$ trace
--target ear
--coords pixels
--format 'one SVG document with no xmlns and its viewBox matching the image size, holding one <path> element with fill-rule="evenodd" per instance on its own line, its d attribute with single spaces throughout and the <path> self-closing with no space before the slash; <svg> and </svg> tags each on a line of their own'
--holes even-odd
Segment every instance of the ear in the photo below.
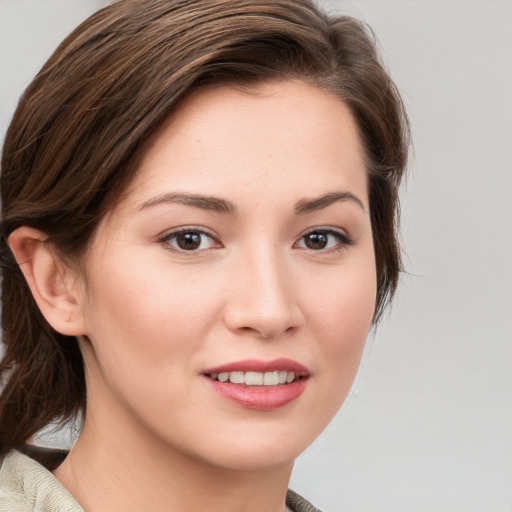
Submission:
<svg viewBox="0 0 512 512">
<path fill-rule="evenodd" d="M 12 232 L 8 238 L 8 243 L 29 286 L 33 296 L 41 312 L 50 325 L 58 332 L 65 335 L 78 336 L 85 334 L 85 323 L 78 285 L 80 281 L 78 274 L 62 261 L 52 244 L 46 241 L 48 237 L 45 233 L 29 227 L 23 226 Z"/>
</svg>

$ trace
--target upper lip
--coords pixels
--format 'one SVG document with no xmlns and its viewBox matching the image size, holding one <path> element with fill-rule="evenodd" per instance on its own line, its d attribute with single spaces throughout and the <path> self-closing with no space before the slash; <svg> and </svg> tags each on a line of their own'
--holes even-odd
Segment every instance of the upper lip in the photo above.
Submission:
<svg viewBox="0 0 512 512">
<path fill-rule="evenodd" d="M 262 373 L 278 371 L 284 371 L 293 372 L 298 375 L 305 376 L 309 376 L 309 370 L 303 365 L 295 361 L 285 358 L 276 359 L 267 361 L 251 359 L 233 362 L 207 369 L 202 373 L 207 374 L 241 371 L 239 372 L 260 372 Z"/>
</svg>

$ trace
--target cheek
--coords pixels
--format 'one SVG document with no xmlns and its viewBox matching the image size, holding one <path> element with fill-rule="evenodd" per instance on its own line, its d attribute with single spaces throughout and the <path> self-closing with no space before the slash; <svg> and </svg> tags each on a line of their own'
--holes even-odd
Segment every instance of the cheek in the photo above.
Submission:
<svg viewBox="0 0 512 512">
<path fill-rule="evenodd" d="M 183 396 L 190 392 L 186 385 L 198 371 L 196 354 L 201 352 L 208 331 L 215 316 L 216 300 L 209 287 L 200 282 L 200 276 L 191 272 L 171 272 L 168 265 L 155 259 L 151 265 L 132 256 L 126 256 L 115 265 L 107 264 L 91 270 L 91 282 L 95 282 L 95 289 L 91 291 L 90 309 L 86 311 L 92 350 L 85 355 L 88 360 L 88 386 L 97 399 L 115 410 L 129 411 L 143 423 L 148 421 L 153 425 L 168 425 L 170 410 L 180 410 L 184 416 L 191 414 L 192 402 L 183 403 Z M 144 268 L 145 272 L 135 272 L 136 268 Z"/>
<path fill-rule="evenodd" d="M 326 340 L 327 347 L 336 350 L 350 350 L 355 345 L 356 347 L 364 343 L 367 334 L 371 326 L 375 308 L 376 294 L 376 271 L 373 257 L 369 256 L 365 258 L 355 258 L 351 265 L 342 265 L 333 271 L 329 269 L 325 276 L 316 280 L 316 284 L 308 288 L 307 293 L 308 309 L 311 316 L 311 320 L 319 331 L 323 333 L 322 338 Z"/>
<path fill-rule="evenodd" d="M 328 279 L 319 281 L 319 285 L 310 288 L 308 292 L 309 324 L 319 340 L 315 345 L 317 360 L 323 362 L 319 372 L 324 376 L 325 397 L 330 396 L 333 413 L 341 405 L 351 386 L 357 372 L 368 333 L 371 327 L 375 307 L 376 291 L 376 276 L 372 258 L 366 258 L 345 269 L 341 268 Z M 327 406 L 325 402 L 318 408 Z"/>
<path fill-rule="evenodd" d="M 202 283 L 197 273 L 182 271 L 173 273 L 165 261 L 136 258 L 125 254 L 116 266 L 105 264 L 91 271 L 91 282 L 97 283 L 91 292 L 91 305 L 86 314 L 90 337 L 101 363 L 117 362 L 138 371 L 144 368 L 140 361 L 149 362 L 153 365 L 167 365 L 175 366 L 180 359 L 176 356 L 193 352 L 215 315 L 215 299 L 210 287 Z M 143 272 L 134 270 L 143 268 Z"/>
</svg>

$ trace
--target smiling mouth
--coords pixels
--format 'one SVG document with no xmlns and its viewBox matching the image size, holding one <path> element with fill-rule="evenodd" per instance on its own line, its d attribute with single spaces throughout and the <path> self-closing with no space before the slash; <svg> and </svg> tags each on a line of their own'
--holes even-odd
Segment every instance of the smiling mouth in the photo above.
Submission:
<svg viewBox="0 0 512 512">
<path fill-rule="evenodd" d="M 229 363 L 205 370 L 203 375 L 214 391 L 238 406 L 248 409 L 263 411 L 270 411 L 283 407 L 299 398 L 304 391 L 310 378 L 310 372 L 305 366 L 295 361 L 285 358 L 280 358 L 269 361 L 263 361 L 254 359 Z"/>
<path fill-rule="evenodd" d="M 292 371 L 281 370 L 281 371 L 260 372 L 248 371 L 237 371 L 214 373 L 206 374 L 210 379 L 224 383 L 228 383 L 250 386 L 267 386 L 272 387 L 277 386 L 281 386 L 295 382 L 301 379 L 307 378 L 307 374 L 302 373 L 298 374 Z"/>
</svg>

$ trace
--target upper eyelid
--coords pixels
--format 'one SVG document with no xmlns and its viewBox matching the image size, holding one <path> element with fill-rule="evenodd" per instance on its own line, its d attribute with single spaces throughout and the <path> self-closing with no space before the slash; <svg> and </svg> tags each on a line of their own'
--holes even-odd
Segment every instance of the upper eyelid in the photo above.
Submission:
<svg viewBox="0 0 512 512">
<path fill-rule="evenodd" d="M 203 227 L 187 226 L 182 226 L 177 228 L 173 228 L 164 232 L 156 237 L 155 244 L 164 245 L 174 252 L 181 253 L 187 253 L 190 257 L 195 254 L 198 255 L 201 253 L 214 249 L 222 248 L 224 246 L 219 237 L 215 233 L 208 229 Z M 188 232 L 196 232 L 205 235 L 211 239 L 213 243 L 212 246 L 205 249 L 186 251 L 174 247 L 170 240 L 176 237 L 182 233 L 186 233 Z"/>
<path fill-rule="evenodd" d="M 329 226 L 319 225 L 321 226 L 316 226 L 309 228 L 306 229 L 303 234 L 305 234 L 317 231 L 327 231 L 340 232 L 344 232 L 346 231 L 341 228 L 333 226 Z"/>
<path fill-rule="evenodd" d="M 331 234 L 338 237 L 340 245 L 345 247 L 354 245 L 356 243 L 356 239 L 349 233 L 344 229 L 332 226 L 320 226 L 308 229 L 302 233 L 294 244 L 294 245 L 304 239 L 308 235 L 312 233 L 319 232 L 323 232 Z"/>
<path fill-rule="evenodd" d="M 186 226 L 181 226 L 163 231 L 157 238 L 159 240 L 165 239 L 185 232 L 198 232 L 206 235 L 210 237 L 215 240 L 219 241 L 219 238 L 214 231 L 204 227 L 193 226 L 184 225 Z"/>
<path fill-rule="evenodd" d="M 315 226 L 317 227 L 308 228 L 300 235 L 299 239 L 307 235 L 318 231 L 338 234 L 346 237 L 352 239 L 353 237 L 344 229 L 332 226 Z"/>
</svg>

